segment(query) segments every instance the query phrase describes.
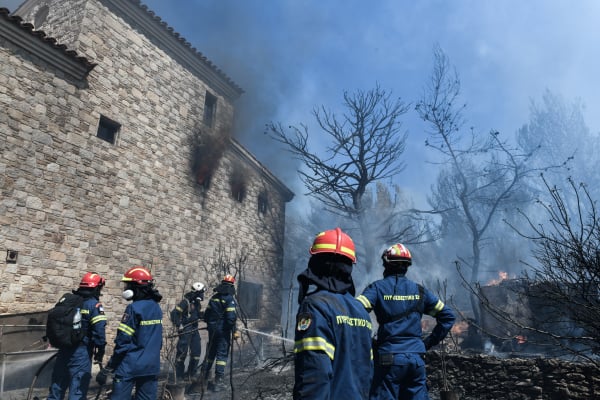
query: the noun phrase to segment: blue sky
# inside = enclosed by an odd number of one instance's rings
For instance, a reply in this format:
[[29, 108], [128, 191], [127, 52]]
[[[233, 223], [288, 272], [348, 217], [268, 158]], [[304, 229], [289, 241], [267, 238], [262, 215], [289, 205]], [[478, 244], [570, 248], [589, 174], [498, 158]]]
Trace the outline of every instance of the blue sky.
[[[405, 101], [413, 104], [421, 94], [433, 64], [433, 47], [438, 43], [460, 74], [469, 125], [484, 132], [494, 129], [509, 137], [528, 120], [530, 100], [539, 100], [544, 90], [549, 89], [569, 101], [580, 98], [586, 106], [586, 120], [592, 132], [597, 132], [600, 124], [598, 81], [600, 66], [600, 30], [596, 27], [600, 16], [600, 2], [593, 0], [568, 1], [550, 0], [454, 0], [381, 0], [369, 2], [354, 0], [141, 0], [246, 91], [237, 103], [236, 137], [298, 194], [302, 193], [287, 155], [263, 133], [265, 124], [271, 121], [280, 121], [285, 125], [306, 123], [315, 135], [315, 146], [321, 144], [311, 114], [313, 107], [323, 105], [339, 112], [343, 91], [368, 90], [377, 83]], [[409, 138], [405, 155], [407, 167], [399, 179], [419, 201], [428, 190], [434, 176], [427, 160], [431, 156], [424, 147], [424, 126], [413, 112], [404, 119]], [[14, 10], [20, 1], [0, 0], [0, 5]]]

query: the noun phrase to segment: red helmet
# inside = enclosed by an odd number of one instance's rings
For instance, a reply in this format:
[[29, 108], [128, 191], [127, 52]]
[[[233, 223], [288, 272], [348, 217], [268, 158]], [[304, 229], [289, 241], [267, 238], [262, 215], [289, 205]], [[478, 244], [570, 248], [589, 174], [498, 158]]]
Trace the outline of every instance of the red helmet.
[[139, 285], [147, 285], [153, 283], [153, 278], [150, 272], [145, 268], [141, 266], [136, 266], [129, 269], [124, 275], [120, 281], [127, 282], [133, 282]]
[[105, 279], [98, 274], [94, 272], [88, 272], [83, 276], [79, 285], [80, 288], [90, 288], [103, 287], [105, 284]]
[[331, 253], [343, 255], [348, 258], [354, 263], [356, 263], [355, 248], [354, 244], [351, 238], [338, 227], [332, 230], [328, 230], [317, 234], [309, 251], [311, 255], [319, 253]]
[[410, 251], [402, 244], [398, 243], [391, 246], [384, 251], [382, 255], [382, 260], [386, 263], [398, 263], [400, 262], [407, 263], [407, 265], [412, 265], [412, 257]]
[[235, 284], [235, 279], [233, 275], [227, 274], [227, 276], [226, 274], [222, 280], [222, 283], [226, 283]]

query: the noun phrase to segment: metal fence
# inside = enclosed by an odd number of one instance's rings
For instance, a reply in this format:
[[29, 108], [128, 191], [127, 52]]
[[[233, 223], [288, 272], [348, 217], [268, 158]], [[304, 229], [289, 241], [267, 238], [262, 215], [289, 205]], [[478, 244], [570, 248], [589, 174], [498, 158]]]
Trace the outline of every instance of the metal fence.
[[[45, 324], [41, 324], [34, 314], [3, 316], [2, 319], [4, 323], [0, 323], [0, 399], [8, 398], [8, 392], [19, 390], [26, 390], [31, 387], [38, 388], [49, 387], [51, 375], [54, 364], [54, 360], [47, 362], [58, 351], [49, 347], [43, 339], [45, 332]], [[18, 323], [19, 322], [30, 322], [28, 323]], [[17, 323], [8, 323], [13, 321]]]

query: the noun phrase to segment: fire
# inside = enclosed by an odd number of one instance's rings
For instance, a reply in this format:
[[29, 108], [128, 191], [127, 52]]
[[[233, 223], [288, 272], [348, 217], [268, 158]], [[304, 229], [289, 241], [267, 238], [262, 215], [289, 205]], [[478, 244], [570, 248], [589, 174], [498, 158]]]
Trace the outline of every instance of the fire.
[[495, 286], [499, 284], [503, 281], [509, 279], [509, 275], [508, 272], [503, 271], [499, 271], [498, 274], [498, 279], [493, 279], [486, 283], [486, 286]]
[[523, 335], [517, 335], [518, 336], [515, 336], [516, 343], [521, 345], [526, 343], [527, 341], [527, 337]]

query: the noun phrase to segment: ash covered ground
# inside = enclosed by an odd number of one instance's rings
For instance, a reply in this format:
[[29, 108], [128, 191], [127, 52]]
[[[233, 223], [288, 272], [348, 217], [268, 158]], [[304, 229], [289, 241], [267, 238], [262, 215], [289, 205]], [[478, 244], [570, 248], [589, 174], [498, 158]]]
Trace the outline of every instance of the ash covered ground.
[[[227, 372], [226, 379], [227, 388], [219, 392], [214, 392], [205, 387], [204, 390], [198, 387], [195, 393], [183, 393], [183, 387], [179, 386], [175, 387], [161, 380], [160, 385], [163, 389], [163, 395], [157, 400], [224, 400], [228, 399], [243, 400], [276, 400], [291, 399], [294, 379], [293, 361], [282, 360], [264, 366], [264, 367], [236, 369], [231, 376]], [[6, 400], [26, 400], [28, 394], [26, 390], [18, 390], [7, 394]], [[35, 389], [32, 399], [45, 399], [47, 395], [47, 389]], [[96, 398], [99, 388], [93, 383], [88, 393], [88, 399]], [[98, 399], [109, 399], [109, 394], [104, 389]], [[190, 387], [189, 383], [186, 388]]]
[[204, 393], [185, 394], [184, 400], [224, 400], [228, 399], [245, 400], [276, 400], [291, 399], [294, 380], [294, 376], [293, 361], [287, 362], [285, 361], [274, 364], [265, 366], [261, 368], [245, 369], [234, 371], [231, 380], [227, 374], [227, 389], [223, 391], [215, 393], [209, 390], [205, 390]]

